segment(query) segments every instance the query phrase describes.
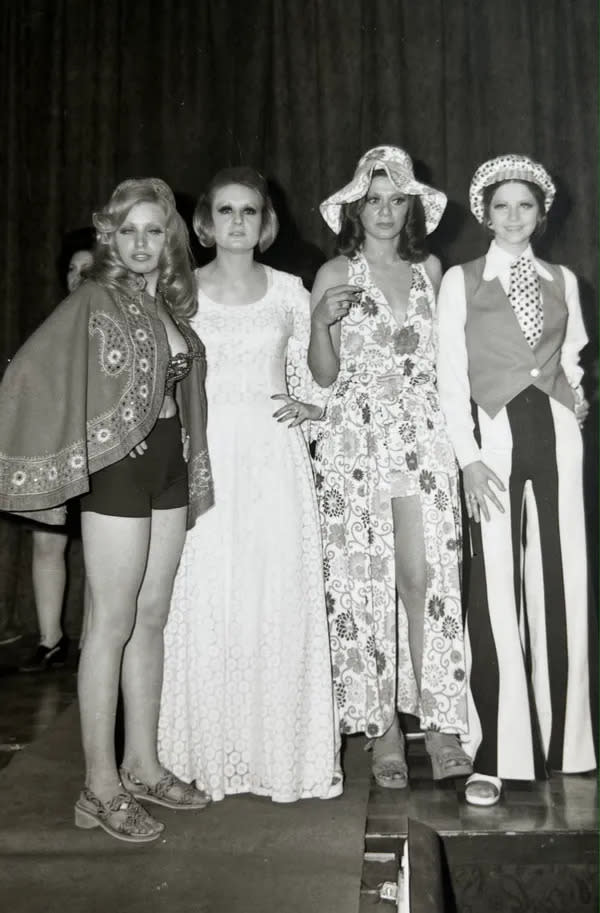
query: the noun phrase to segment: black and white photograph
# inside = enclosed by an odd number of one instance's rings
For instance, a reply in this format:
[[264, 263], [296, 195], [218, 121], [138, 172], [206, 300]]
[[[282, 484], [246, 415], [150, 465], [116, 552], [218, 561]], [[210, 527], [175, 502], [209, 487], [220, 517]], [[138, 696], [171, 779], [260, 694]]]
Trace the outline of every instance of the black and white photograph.
[[4, 0], [0, 7], [1, 238], [0, 273], [0, 900], [6, 913], [594, 913], [598, 910], [599, 270], [599, 7], [593, 0]]

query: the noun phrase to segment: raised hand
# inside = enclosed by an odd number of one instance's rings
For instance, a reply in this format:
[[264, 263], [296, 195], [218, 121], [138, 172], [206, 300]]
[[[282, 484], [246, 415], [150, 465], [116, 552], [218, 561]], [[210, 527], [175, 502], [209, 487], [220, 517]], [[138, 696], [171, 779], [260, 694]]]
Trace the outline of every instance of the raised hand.
[[340, 320], [348, 314], [350, 308], [358, 299], [362, 291], [359, 287], [347, 284], [330, 287], [323, 294], [312, 313], [312, 319], [315, 324], [322, 326], [330, 326]]

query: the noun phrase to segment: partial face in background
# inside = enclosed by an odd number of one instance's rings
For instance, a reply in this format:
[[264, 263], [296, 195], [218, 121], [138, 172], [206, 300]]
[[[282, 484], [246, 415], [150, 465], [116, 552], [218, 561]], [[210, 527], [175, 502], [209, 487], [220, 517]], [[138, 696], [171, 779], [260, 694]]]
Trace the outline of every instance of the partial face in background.
[[152, 274], [158, 274], [160, 258], [166, 242], [166, 229], [167, 217], [160, 206], [154, 203], [141, 202], [133, 206], [115, 233], [115, 243], [117, 252], [126, 268], [149, 279]]
[[244, 251], [253, 250], [257, 245], [261, 236], [263, 202], [259, 193], [245, 185], [231, 184], [216, 190], [213, 200], [211, 212], [216, 246], [232, 251]]
[[68, 290], [70, 293], [77, 289], [83, 280], [82, 271], [90, 268], [93, 262], [93, 256], [91, 252], [86, 250], [82, 250], [74, 252], [70, 259], [67, 271], [66, 281]]
[[509, 181], [501, 185], [494, 193], [489, 205], [488, 226], [494, 234], [496, 242], [503, 248], [510, 252], [520, 252], [526, 248], [541, 216], [537, 200], [527, 185], [519, 181]]
[[398, 189], [386, 175], [378, 175], [373, 178], [369, 187], [364, 206], [360, 214], [360, 219], [366, 234], [378, 240], [387, 240], [397, 238], [404, 226], [407, 217], [408, 197]]

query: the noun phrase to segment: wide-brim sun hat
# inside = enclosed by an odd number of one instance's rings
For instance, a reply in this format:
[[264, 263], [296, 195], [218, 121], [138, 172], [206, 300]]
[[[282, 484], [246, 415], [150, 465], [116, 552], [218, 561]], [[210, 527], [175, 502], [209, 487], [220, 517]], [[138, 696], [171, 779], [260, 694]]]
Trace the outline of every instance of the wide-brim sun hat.
[[373, 171], [383, 170], [394, 185], [404, 194], [420, 196], [425, 213], [426, 231], [429, 235], [439, 224], [447, 203], [446, 194], [415, 179], [412, 161], [409, 155], [399, 147], [389, 146], [377, 146], [367, 151], [360, 159], [352, 180], [340, 190], [333, 194], [320, 204], [320, 212], [328, 225], [337, 235], [341, 229], [343, 204], [358, 200], [365, 196], [371, 182]]
[[501, 181], [528, 181], [538, 186], [544, 194], [545, 213], [549, 211], [555, 196], [556, 188], [544, 166], [524, 154], [506, 154], [486, 161], [478, 167], [472, 179], [469, 192], [469, 196], [471, 211], [481, 224], [484, 220], [484, 209], [483, 194], [484, 188]]

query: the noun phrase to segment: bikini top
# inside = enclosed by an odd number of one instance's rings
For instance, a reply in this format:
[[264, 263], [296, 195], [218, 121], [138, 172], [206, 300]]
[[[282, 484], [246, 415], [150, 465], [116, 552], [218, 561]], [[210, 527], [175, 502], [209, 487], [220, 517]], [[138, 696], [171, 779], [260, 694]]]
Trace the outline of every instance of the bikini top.
[[173, 396], [175, 385], [186, 377], [189, 373], [191, 369], [193, 356], [189, 352], [178, 353], [170, 357], [167, 365], [165, 385], [165, 396]]

